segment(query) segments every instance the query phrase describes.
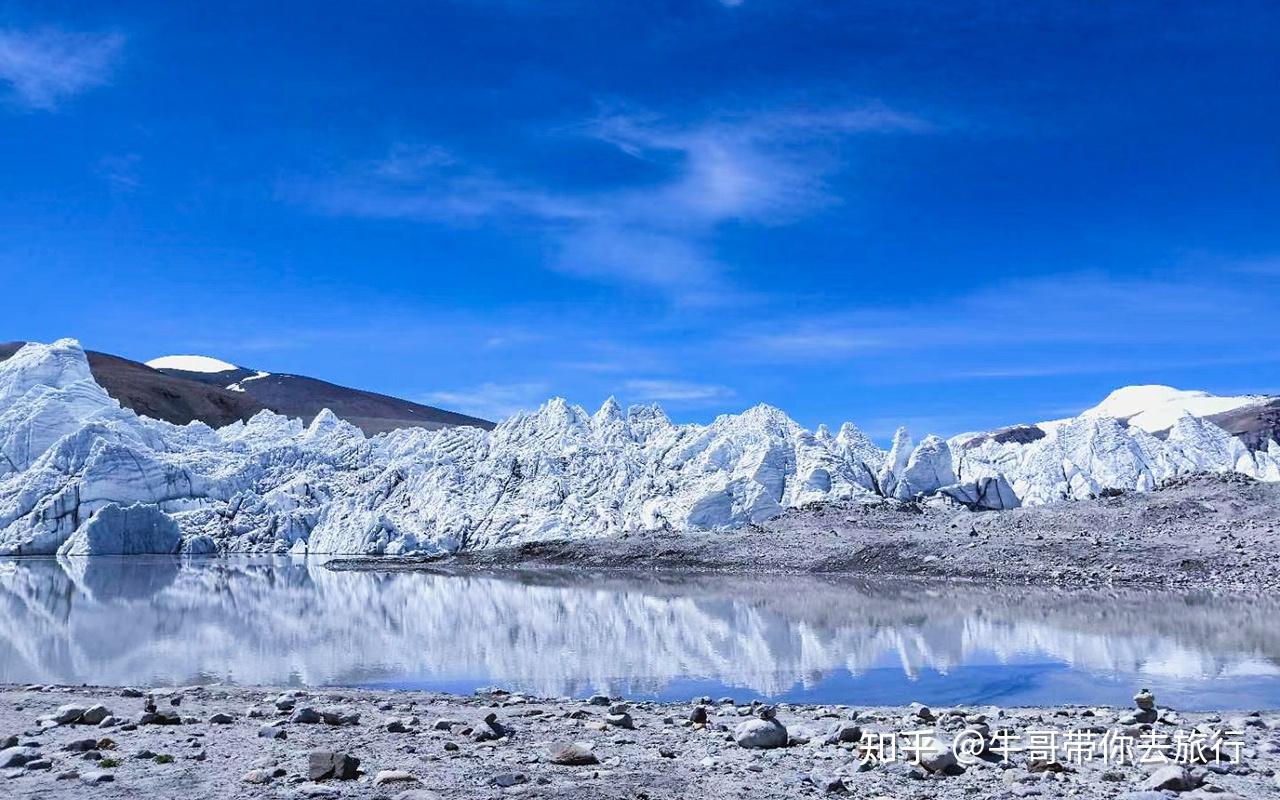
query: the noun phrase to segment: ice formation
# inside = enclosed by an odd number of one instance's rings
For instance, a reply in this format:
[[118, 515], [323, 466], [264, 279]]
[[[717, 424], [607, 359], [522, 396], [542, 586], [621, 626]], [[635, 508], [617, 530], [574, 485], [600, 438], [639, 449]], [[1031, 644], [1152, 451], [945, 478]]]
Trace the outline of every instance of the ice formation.
[[[558, 538], [607, 536], [642, 530], [710, 531], [765, 520], [787, 509], [827, 501], [872, 502], [933, 496], [982, 510], [1092, 496], [1107, 488], [1147, 490], [1166, 477], [1193, 472], [1234, 470], [1265, 480], [1280, 480], [1280, 447], [1273, 441], [1257, 452], [1205, 420], [1183, 413], [1163, 440], [1107, 416], [1085, 415], [1053, 427], [1043, 438], [1028, 442], [927, 437], [916, 446], [902, 429], [887, 454], [851, 424], [810, 433], [778, 409], [763, 405], [701, 425], [673, 423], [657, 405], [623, 409], [611, 399], [593, 414], [560, 398], [506, 420], [490, 433], [475, 428], [401, 429], [367, 439], [358, 428], [325, 411], [308, 425], [267, 411], [217, 430], [200, 423], [177, 426], [123, 410], [92, 378], [83, 350], [73, 339], [28, 345], [0, 365], [0, 555], [55, 553], [108, 506], [152, 505], [177, 523], [184, 552], [427, 553]], [[91, 538], [76, 537], [75, 552], [95, 553]], [[112, 546], [136, 552], [136, 544], [117, 542]]]

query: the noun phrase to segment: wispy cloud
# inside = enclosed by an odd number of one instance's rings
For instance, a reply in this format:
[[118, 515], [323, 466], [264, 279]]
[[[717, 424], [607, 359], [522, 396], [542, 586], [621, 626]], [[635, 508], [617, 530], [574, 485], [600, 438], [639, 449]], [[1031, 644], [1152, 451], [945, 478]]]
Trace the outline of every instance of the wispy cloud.
[[95, 173], [109, 185], [114, 193], [121, 194], [128, 194], [138, 189], [141, 185], [141, 179], [139, 175], [139, 167], [141, 163], [141, 156], [135, 153], [129, 153], [121, 155], [110, 155], [102, 157], [96, 164]]
[[563, 132], [574, 141], [610, 144], [621, 157], [635, 161], [644, 178], [603, 188], [570, 190], [494, 173], [436, 146], [397, 145], [382, 159], [355, 165], [347, 174], [290, 182], [282, 187], [283, 195], [331, 214], [417, 220], [455, 226], [486, 224], [533, 227], [553, 244], [548, 266], [563, 273], [598, 281], [647, 286], [685, 303], [716, 302], [727, 295], [726, 267], [715, 256], [716, 232], [727, 223], [775, 225], [788, 223], [819, 207], [838, 202], [825, 181], [844, 165], [830, 153], [832, 141], [874, 133], [918, 133], [931, 129], [924, 119], [877, 104], [835, 109], [805, 109], [717, 116], [690, 123], [675, 123], [655, 115], [628, 110], [608, 111]]
[[531, 382], [499, 383], [489, 382], [463, 389], [438, 391], [427, 394], [424, 402], [492, 420], [499, 421], [519, 412], [535, 409], [548, 397], [551, 388], [544, 382], [530, 381]]
[[730, 388], [719, 385], [667, 379], [634, 379], [626, 382], [624, 386], [626, 397], [641, 402], [666, 402], [675, 404], [692, 405], [720, 402], [733, 397], [735, 393]]
[[[1221, 348], [1232, 347], [1231, 363], [1260, 363], [1274, 360], [1271, 349], [1280, 345], [1280, 328], [1247, 322], [1271, 318], [1269, 296], [1201, 275], [1168, 275], [1159, 279], [1117, 278], [1093, 272], [1033, 279], [1004, 281], [939, 304], [908, 303], [815, 318], [811, 316], [755, 320], [732, 335], [721, 347], [742, 361], [769, 363], [839, 363], [864, 369], [882, 382], [911, 382], [950, 379], [1006, 378], [1152, 371], [1224, 364]], [[1246, 334], [1253, 348], [1247, 355], [1235, 350]]]
[[79, 33], [47, 28], [38, 30], [0, 30], [0, 81], [7, 85], [12, 100], [29, 109], [51, 111], [73, 96], [108, 82], [123, 50], [124, 37], [117, 33]]

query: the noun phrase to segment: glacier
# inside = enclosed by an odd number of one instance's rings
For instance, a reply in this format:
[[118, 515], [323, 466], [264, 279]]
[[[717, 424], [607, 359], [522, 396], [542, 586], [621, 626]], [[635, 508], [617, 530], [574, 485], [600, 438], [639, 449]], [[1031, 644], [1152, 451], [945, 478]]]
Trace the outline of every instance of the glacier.
[[[371, 437], [328, 411], [307, 424], [267, 411], [216, 430], [198, 421], [181, 427], [125, 410], [94, 381], [80, 343], [67, 338], [50, 344], [30, 343], [0, 365], [0, 555], [50, 555], [62, 549], [92, 555], [99, 540], [125, 553], [141, 546], [101, 532], [119, 523], [94, 518], [142, 504], [165, 514], [178, 526], [178, 552], [381, 554], [438, 553], [561, 538], [601, 537], [656, 530], [696, 533], [762, 522], [791, 509], [824, 502], [877, 503], [922, 501], [987, 511], [1092, 497], [1106, 490], [1150, 490], [1169, 477], [1197, 472], [1239, 472], [1261, 480], [1280, 481], [1280, 448], [1273, 439], [1256, 451], [1204, 419], [1183, 412], [1163, 438], [1105, 415], [1087, 414], [1055, 425], [1033, 442], [986, 436], [926, 437], [918, 443], [902, 428], [886, 453], [853, 424], [808, 431], [777, 408], [761, 405], [705, 424], [676, 424], [656, 405], [623, 408], [611, 398], [593, 413], [559, 398], [503, 421], [497, 428], [399, 429]], [[146, 537], [164, 528], [159, 520], [147, 516]]]

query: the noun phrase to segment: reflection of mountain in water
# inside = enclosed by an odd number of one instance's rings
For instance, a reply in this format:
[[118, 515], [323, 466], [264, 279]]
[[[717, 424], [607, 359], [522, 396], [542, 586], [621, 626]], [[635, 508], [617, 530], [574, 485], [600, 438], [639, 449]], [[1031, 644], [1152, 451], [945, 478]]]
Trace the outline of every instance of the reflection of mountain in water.
[[1116, 676], [1189, 679], [1280, 673], [1280, 631], [1272, 623], [1278, 604], [1166, 595], [1090, 595], [894, 584], [872, 586], [807, 577], [636, 577], [536, 573], [478, 577], [415, 573], [331, 572], [312, 562], [229, 560], [181, 563], [159, 558], [0, 561], [0, 682], [186, 683], [213, 678], [260, 684], [302, 683], [311, 685], [415, 680], [495, 682], [549, 694], [605, 690], [656, 690], [676, 679], [701, 676], [771, 695], [800, 682], [810, 686], [837, 669], [856, 673], [895, 664], [911, 677], [926, 669], [945, 672], [962, 666], [1035, 660], [1060, 662], [1077, 671]]

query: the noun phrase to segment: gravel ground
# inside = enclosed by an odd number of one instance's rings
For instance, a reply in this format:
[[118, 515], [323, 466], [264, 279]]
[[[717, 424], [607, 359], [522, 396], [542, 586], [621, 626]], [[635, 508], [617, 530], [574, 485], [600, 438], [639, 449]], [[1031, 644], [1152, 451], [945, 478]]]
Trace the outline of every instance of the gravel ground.
[[335, 569], [413, 569], [446, 565], [468, 567], [557, 565], [596, 569], [610, 568], [840, 573], [870, 577], [919, 577], [974, 581], [982, 584], [1031, 583], [1076, 587], [1103, 586], [1192, 589], [1215, 592], [1280, 593], [1280, 484], [1259, 483], [1238, 475], [1194, 477], [1176, 480], [1156, 491], [983, 514], [941, 505], [887, 502], [873, 506], [833, 504], [791, 511], [773, 520], [734, 531], [634, 534], [619, 538], [554, 541], [474, 551], [443, 560], [380, 557], [335, 559], [328, 564]]
[[[564, 798], [809, 797], [828, 795], [874, 798], [1053, 797], [1214, 800], [1280, 796], [1280, 713], [1181, 714], [1158, 706], [1144, 718], [1137, 709], [1065, 707], [1048, 709], [807, 706], [779, 705], [775, 722], [764, 721], [759, 710], [706, 699], [707, 705], [536, 698], [495, 692], [466, 697], [422, 693], [342, 690], [330, 692], [216, 686], [145, 692], [115, 688], [57, 687], [0, 687], [0, 784], [0, 795], [15, 798], [103, 797], [259, 798], [266, 797], [452, 798], [551, 797]], [[1135, 765], [1121, 758], [1071, 758], [1065, 748], [1069, 731], [1123, 734], [1144, 743], [1152, 730], [1169, 742], [1195, 732], [1227, 742], [1216, 750], [1231, 759], [1188, 767], [1170, 763]], [[933, 731], [945, 743], [968, 729], [983, 733], [998, 749], [1001, 730], [1014, 752], [955, 760], [942, 756], [915, 767], [905, 752], [886, 763], [863, 766], [859, 750], [898, 732], [900, 749], [910, 740], [905, 731]], [[1055, 732], [1057, 758], [1026, 751], [1032, 733]], [[99, 725], [52, 722], [61, 710], [63, 720], [85, 710], [87, 719], [114, 714]], [[147, 703], [176, 724], [145, 724]], [[775, 749], [745, 748], [739, 740], [765, 744], [776, 735]], [[554, 764], [557, 754], [589, 763]], [[1172, 749], [1166, 758], [1188, 760]]]

